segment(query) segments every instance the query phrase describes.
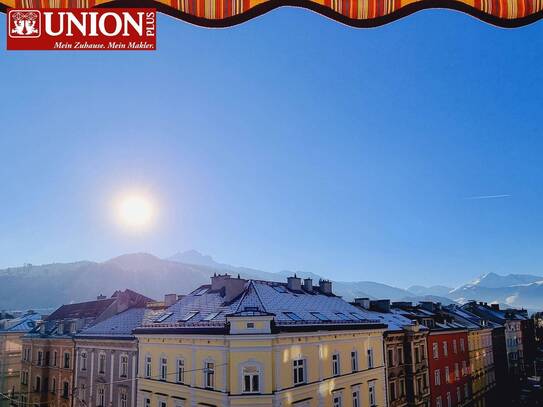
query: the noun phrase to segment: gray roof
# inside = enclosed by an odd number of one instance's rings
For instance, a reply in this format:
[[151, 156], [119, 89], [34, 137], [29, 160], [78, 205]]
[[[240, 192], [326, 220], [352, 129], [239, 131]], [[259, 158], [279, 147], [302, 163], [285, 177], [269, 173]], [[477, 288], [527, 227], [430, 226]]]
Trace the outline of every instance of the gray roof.
[[144, 328], [175, 327], [225, 327], [226, 317], [232, 315], [267, 315], [272, 316], [277, 326], [298, 325], [351, 324], [382, 324], [380, 320], [334, 295], [320, 292], [316, 286], [313, 291], [297, 290], [290, 290], [286, 284], [259, 280], [248, 280], [245, 285], [240, 295], [229, 302], [224, 301], [223, 293], [219, 290], [211, 290], [211, 285], [203, 285], [164, 311], [162, 321], [145, 324]]
[[34, 313], [30, 313], [20, 317], [7, 320], [4, 320], [0, 328], [0, 333], [11, 332], [16, 332], [25, 333], [30, 331], [35, 328], [37, 321], [41, 320], [41, 315]]
[[147, 308], [132, 308], [111, 317], [83, 330], [78, 335], [77, 333], [76, 338], [101, 338], [105, 337], [120, 338], [133, 338], [132, 332], [136, 327], [154, 320], [164, 311], [160, 310], [155, 310]]

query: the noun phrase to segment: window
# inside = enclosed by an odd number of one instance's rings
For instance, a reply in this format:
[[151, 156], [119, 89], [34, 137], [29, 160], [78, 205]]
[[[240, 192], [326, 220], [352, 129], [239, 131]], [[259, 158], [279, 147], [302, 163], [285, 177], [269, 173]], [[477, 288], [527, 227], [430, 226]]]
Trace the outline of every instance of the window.
[[439, 351], [438, 344], [439, 343], [435, 342], [433, 344], [433, 357], [434, 359], [438, 359], [439, 357]]
[[78, 396], [77, 396], [81, 401], [84, 404], [86, 404], [86, 400], [85, 391], [86, 389], [85, 384], [81, 384], [78, 391]]
[[461, 392], [460, 387], [457, 387], [456, 391], [457, 395], [457, 401], [460, 405], [461, 399]]
[[167, 380], [167, 358], [163, 357], [161, 358], [160, 371], [160, 380], [165, 381]]
[[358, 371], [358, 352], [356, 351], [351, 351], [351, 371], [354, 372]]
[[297, 385], [302, 384], [306, 382], [305, 365], [305, 359], [298, 359], [293, 361], [294, 385]]
[[87, 354], [86, 352], [82, 352], [80, 355], [80, 370], [82, 371], [86, 371], [87, 369]]
[[440, 372], [439, 369], [436, 369], [434, 372], [434, 383], [436, 386], [441, 384], [440, 376]]
[[311, 312], [310, 314], [317, 318], [318, 319], [322, 321], [329, 321], [329, 318], [327, 317], [323, 314], [319, 312]]
[[126, 355], [121, 355], [120, 358], [120, 377], [122, 378], [126, 378], [128, 375], [128, 356]]
[[280, 285], [279, 285], [272, 286], [273, 289], [280, 293], [287, 293], [287, 291], [284, 286]]
[[388, 349], [388, 366], [390, 367], [394, 366], [394, 356], [393, 349]]
[[183, 359], [178, 359], [177, 362], [177, 373], [176, 378], [178, 383], [184, 383], [185, 364]]
[[215, 374], [214, 367], [214, 363], [210, 361], [206, 362], [205, 361], [204, 370], [204, 386], [211, 389], [214, 388], [214, 372]]
[[53, 359], [52, 366], [55, 367], [57, 366], [58, 356], [58, 355], [57, 351], [54, 351], [53, 354]]
[[[64, 383], [63, 381], [63, 385], [62, 396], [63, 398], [68, 399], [69, 397], [69, 383], [65, 381]], [[99, 405], [102, 406], [103, 406], [103, 404]]]
[[444, 341], [443, 344], [443, 353], [446, 358], [448, 355], [448, 348], [447, 341]]
[[460, 377], [459, 367], [458, 363], [455, 363], [455, 380], [458, 380]]
[[35, 380], [35, 387], [34, 391], [38, 393], [41, 392], [41, 377], [39, 376], [37, 376]]
[[462, 362], [462, 376], [463, 376], [467, 375], [468, 371], [467, 373], [467, 364], [465, 360], [463, 361]]
[[217, 312], [213, 312], [209, 314], [204, 318], [202, 319], [205, 321], [210, 321], [214, 319], [220, 314], [221, 314], [221, 311]]
[[255, 366], [247, 366], [243, 368], [243, 393], [257, 393], [261, 390], [259, 386], [260, 382], [259, 369]]
[[453, 341], [453, 353], [456, 354], [457, 354], [457, 342], [455, 338]]
[[173, 316], [173, 312], [167, 312], [158, 317], [154, 322], [156, 323], [160, 323], [164, 321], [170, 317], [172, 314]]
[[371, 348], [370, 347], [367, 351], [367, 362], [368, 368], [373, 368], [374, 366], [373, 349]]
[[144, 407], [151, 407], [151, 400], [149, 398], [145, 398], [144, 401]]
[[97, 392], [97, 405], [100, 407], [105, 407], [105, 390], [103, 386], [99, 386]]
[[333, 407], [342, 407], [342, 400], [341, 393], [337, 392], [333, 394]]
[[336, 312], [335, 314], [339, 319], [340, 320], [350, 320], [344, 313], [340, 312]]
[[464, 340], [462, 337], [460, 340], [460, 348], [461, 352], [464, 352], [465, 350], [465, 345]]
[[167, 405], [166, 401], [160, 401], [159, 403], [159, 407], [167, 407]]
[[340, 375], [340, 357], [338, 353], [332, 355], [332, 374], [333, 376], [337, 376]]
[[425, 345], [423, 344], [420, 345], [421, 353], [421, 357], [423, 360], [426, 359], [426, 352]]
[[469, 397], [469, 393], [468, 384], [466, 384], [468, 383], [464, 384], [464, 395], [467, 400]]
[[64, 360], [63, 367], [67, 369], [71, 368], [70, 367], [70, 354], [69, 352], [65, 352], [64, 355]]
[[450, 373], [449, 368], [447, 365], [445, 368], [445, 381], [446, 383], [450, 383]]
[[292, 320], [296, 321], [300, 321], [303, 319], [300, 316], [293, 312], [283, 312], [283, 314]]
[[404, 379], [400, 379], [399, 384], [399, 396], [401, 397], [405, 396], [405, 381]]
[[451, 396], [450, 392], [447, 392], [446, 399], [447, 397], [447, 407], [452, 407], [452, 403]]
[[359, 392], [360, 391], [356, 390], [352, 392], [352, 406], [355, 407], [360, 407], [360, 399]]
[[42, 351], [38, 351], [37, 356], [37, 366], [41, 366], [43, 362], [43, 353]]
[[48, 351], [45, 352], [45, 357], [44, 364], [45, 366], [49, 366], [50, 364], [50, 352]]
[[392, 401], [396, 400], [397, 396], [396, 391], [396, 384], [395, 382], [391, 382], [389, 386], [389, 388], [390, 400]]
[[99, 356], [99, 362], [98, 371], [100, 374], [104, 374], [105, 373], [106, 365], [106, 357], [105, 353], [100, 353]]
[[369, 382], [368, 386], [369, 402], [370, 407], [372, 407], [376, 406], [376, 397], [375, 382], [371, 381], [373, 382]]
[[424, 392], [423, 380], [419, 377], [418, 379], [417, 377], [417, 386], [418, 390], [416, 389], [415, 388], [415, 392], [419, 391], [418, 392], [419, 395], [422, 395]]
[[56, 392], [56, 378], [53, 378], [52, 381], [51, 389], [51, 393], [55, 394]]
[[365, 321], [366, 319], [361, 315], [357, 313], [351, 312], [350, 314], [356, 319], [361, 321]]
[[442, 407], [442, 401], [441, 396], [438, 396], [436, 399], [436, 407]]
[[398, 363], [399, 365], [403, 365], [404, 363], [403, 349], [402, 348], [398, 348], [397, 350], [398, 356]]
[[414, 349], [415, 351], [415, 361], [416, 363], [420, 363], [421, 361], [419, 347], [415, 347]]
[[152, 359], [150, 355], [147, 355], [145, 359], [145, 376], [146, 378], [150, 378], [152, 374]]
[[120, 396], [120, 407], [128, 407], [128, 403], [126, 389], [121, 389]]
[[186, 322], [193, 318], [193, 317], [199, 313], [198, 311], [191, 311], [186, 314], [180, 319], [179, 318], [179, 322]]

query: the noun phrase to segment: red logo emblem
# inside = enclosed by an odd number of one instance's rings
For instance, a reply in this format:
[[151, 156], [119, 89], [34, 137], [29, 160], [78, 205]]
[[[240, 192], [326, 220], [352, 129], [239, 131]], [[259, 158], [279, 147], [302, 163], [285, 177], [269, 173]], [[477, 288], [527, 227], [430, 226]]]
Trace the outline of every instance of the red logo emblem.
[[8, 15], [8, 23], [9, 36], [12, 38], [39, 38], [41, 34], [41, 12], [37, 10], [11, 10]]

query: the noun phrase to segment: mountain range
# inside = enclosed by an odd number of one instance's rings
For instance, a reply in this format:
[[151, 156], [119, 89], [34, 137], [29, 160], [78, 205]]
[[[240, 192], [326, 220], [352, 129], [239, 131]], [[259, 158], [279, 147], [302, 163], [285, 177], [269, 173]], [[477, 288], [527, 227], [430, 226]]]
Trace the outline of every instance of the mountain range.
[[[206, 284], [214, 273], [227, 273], [247, 278], [282, 281], [295, 273], [291, 271], [270, 272], [216, 262], [211, 256], [190, 250], [162, 259], [147, 253], [124, 254], [104, 262], [81, 261], [70, 263], [57, 263], [42, 265], [27, 265], [0, 270], [0, 309], [17, 310], [32, 308], [53, 308], [63, 304], [94, 299], [99, 294], [110, 295], [117, 289], [130, 288], [157, 300], [167, 293], [185, 294], [202, 284]], [[397, 301], [413, 301], [430, 300], [444, 303], [463, 302], [472, 299], [489, 302], [497, 302], [503, 305], [536, 309], [543, 309], [543, 277], [517, 274], [502, 276], [492, 273], [487, 273], [471, 282], [456, 288], [441, 286], [413, 286], [405, 289], [370, 281], [333, 281], [333, 291], [348, 300], [358, 297], [387, 298]], [[296, 271], [299, 277], [312, 278], [316, 285], [320, 276], [312, 273]]]

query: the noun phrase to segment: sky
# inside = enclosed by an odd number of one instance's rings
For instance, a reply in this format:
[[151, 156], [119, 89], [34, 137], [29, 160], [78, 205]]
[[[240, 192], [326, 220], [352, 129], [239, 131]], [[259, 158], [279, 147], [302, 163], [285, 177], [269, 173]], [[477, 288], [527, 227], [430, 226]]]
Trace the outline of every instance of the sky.
[[[158, 52], [12, 52], [0, 51], [1, 99], [0, 117], [0, 267], [81, 260], [103, 261], [124, 253], [147, 252], [163, 257], [192, 248], [213, 256], [217, 261], [271, 271], [302, 270], [341, 280], [370, 280], [399, 286], [443, 284], [455, 287], [486, 272], [543, 274], [543, 120], [543, 22], [512, 30], [499, 29], [457, 12], [441, 10], [424, 11], [378, 29], [352, 29], [306, 10], [283, 8], [231, 29], [207, 30], [164, 16], [158, 19]], [[114, 198], [128, 190], [144, 191], [157, 205], [157, 217], [153, 227], [135, 232], [118, 226], [112, 216]], [[5, 33], [5, 18], [0, 19], [0, 32]]]

